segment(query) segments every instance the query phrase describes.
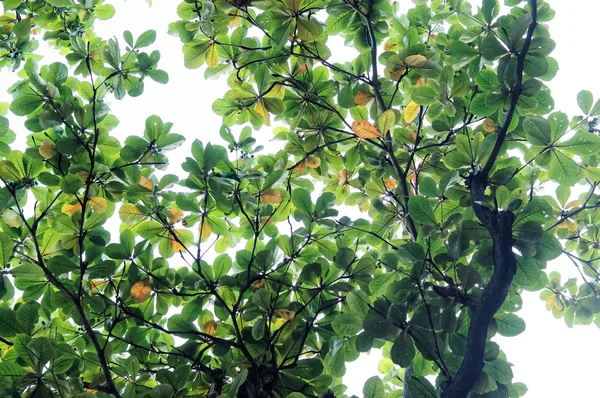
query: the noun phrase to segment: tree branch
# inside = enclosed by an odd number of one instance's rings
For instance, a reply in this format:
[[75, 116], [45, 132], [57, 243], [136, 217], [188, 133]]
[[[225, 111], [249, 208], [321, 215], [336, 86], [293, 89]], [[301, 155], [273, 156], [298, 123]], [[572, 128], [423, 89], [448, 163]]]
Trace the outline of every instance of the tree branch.
[[488, 328], [494, 316], [505, 300], [517, 267], [516, 260], [513, 250], [513, 233], [512, 228], [515, 217], [513, 213], [509, 211], [492, 210], [484, 206], [485, 198], [485, 191], [487, 187], [489, 174], [497, 159], [505, 140], [508, 129], [513, 118], [522, 89], [523, 74], [525, 59], [535, 30], [537, 26], [537, 0], [530, 1], [532, 19], [527, 31], [523, 47], [517, 58], [517, 79], [511, 95], [510, 105], [505, 121], [498, 134], [497, 140], [488, 160], [480, 173], [473, 174], [468, 181], [471, 193], [471, 203], [476, 215], [490, 233], [493, 241], [493, 248], [494, 270], [492, 277], [481, 298], [471, 309], [471, 315], [464, 358], [456, 375], [448, 384], [442, 394], [442, 398], [466, 398], [469, 394], [483, 368], [484, 363], [483, 359], [486, 345]]

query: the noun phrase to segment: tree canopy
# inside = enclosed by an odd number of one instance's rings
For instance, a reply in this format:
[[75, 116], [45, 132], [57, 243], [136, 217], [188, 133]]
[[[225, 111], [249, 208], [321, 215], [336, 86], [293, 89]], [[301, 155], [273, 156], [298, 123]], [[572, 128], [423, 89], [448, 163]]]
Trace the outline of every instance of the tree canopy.
[[[526, 327], [519, 314], [523, 291], [538, 291], [552, 313], [568, 325], [600, 323], [599, 137], [597, 127], [600, 105], [587, 90], [576, 97], [581, 113], [572, 117], [556, 110], [547, 83], [558, 71], [547, 23], [555, 13], [543, 0], [484, 0], [475, 6], [463, 0], [414, 0], [410, 7], [386, 0], [186, 0], [176, 5], [178, 18], [168, 30], [182, 41], [182, 63], [205, 77], [227, 80], [227, 92], [215, 94], [212, 110], [224, 120], [218, 135], [210, 130], [189, 143], [181, 166], [168, 155], [191, 135], [177, 130], [177, 121], [149, 114], [139, 133], [116, 134], [118, 121], [107, 101], [143, 95], [145, 84], [168, 84], [153, 29], [136, 37], [123, 26], [122, 38], [98, 38], [93, 23], [112, 18], [116, 8], [102, 0], [4, 0], [0, 28], [0, 67], [15, 72], [21, 79], [8, 89], [14, 98], [0, 107], [0, 391], [11, 397], [344, 397], [345, 364], [372, 350], [381, 349], [380, 375], [367, 379], [362, 394], [369, 398], [521, 397], [528, 388], [513, 379], [511, 363], [493, 336], [518, 336]], [[573, 267], [571, 273], [546, 272], [546, 264], [562, 255]], [[44, 63], [40, 40], [64, 57], [63, 62]], [[29, 132], [23, 149], [15, 143], [14, 120]], [[277, 141], [274, 152], [263, 148], [264, 139]]]

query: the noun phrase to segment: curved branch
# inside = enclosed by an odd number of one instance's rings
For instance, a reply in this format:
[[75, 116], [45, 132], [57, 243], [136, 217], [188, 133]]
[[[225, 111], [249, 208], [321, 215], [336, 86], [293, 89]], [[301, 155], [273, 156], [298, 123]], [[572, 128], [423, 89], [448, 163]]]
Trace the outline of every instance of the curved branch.
[[505, 122], [501, 127], [494, 147], [487, 162], [480, 173], [474, 174], [469, 179], [472, 206], [477, 217], [491, 234], [493, 245], [494, 273], [480, 300], [472, 307], [465, 354], [460, 367], [456, 375], [448, 384], [442, 394], [442, 398], [466, 398], [469, 394], [484, 366], [484, 355], [488, 328], [494, 316], [505, 300], [517, 267], [516, 260], [513, 250], [513, 233], [512, 229], [515, 218], [514, 214], [509, 211], [492, 210], [484, 206], [485, 198], [485, 190], [488, 184], [488, 176], [498, 157], [505, 140], [508, 129], [513, 118], [522, 89], [523, 73], [526, 56], [535, 30], [537, 26], [537, 0], [530, 1], [532, 19], [528, 28], [523, 47], [517, 58], [517, 78], [511, 97], [510, 105]]

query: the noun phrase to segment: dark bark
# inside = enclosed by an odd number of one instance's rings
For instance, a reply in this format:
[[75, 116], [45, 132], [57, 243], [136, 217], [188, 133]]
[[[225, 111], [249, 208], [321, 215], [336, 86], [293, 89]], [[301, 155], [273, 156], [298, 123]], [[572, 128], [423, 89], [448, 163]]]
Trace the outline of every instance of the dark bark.
[[443, 390], [442, 398], [466, 398], [479, 376], [484, 366], [484, 355], [488, 328], [494, 316], [507, 297], [516, 269], [516, 260], [513, 250], [513, 232], [512, 228], [515, 217], [513, 213], [509, 211], [491, 210], [483, 205], [486, 201], [485, 194], [490, 173], [501, 151], [522, 90], [523, 74], [525, 60], [537, 23], [537, 0], [530, 0], [531, 12], [532, 19], [527, 32], [522, 49], [517, 58], [516, 81], [512, 91], [510, 104], [504, 124], [500, 127], [495, 145], [485, 165], [479, 173], [473, 173], [468, 182], [471, 195], [471, 203], [476, 216], [489, 232], [493, 242], [494, 273], [481, 298], [472, 308], [464, 358], [456, 375]]

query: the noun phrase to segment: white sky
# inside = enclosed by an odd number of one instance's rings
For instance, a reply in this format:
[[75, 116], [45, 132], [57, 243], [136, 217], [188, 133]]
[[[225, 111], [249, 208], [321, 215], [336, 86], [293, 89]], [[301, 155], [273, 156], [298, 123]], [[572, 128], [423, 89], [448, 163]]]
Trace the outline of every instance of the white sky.
[[[143, 0], [130, 0], [123, 3], [113, 0], [118, 12], [111, 21], [97, 23], [97, 32], [103, 39], [115, 36], [122, 41], [122, 30], [129, 29], [135, 37], [147, 29], [157, 29], [159, 39], [150, 49], [159, 49], [162, 56], [159, 66], [170, 74], [170, 82], [165, 86], [148, 81], [143, 96], [136, 98], [127, 97], [122, 101], [111, 100], [112, 112], [120, 119], [120, 125], [114, 132], [122, 139], [131, 134], [141, 134], [146, 116], [157, 114], [165, 121], [175, 122], [174, 131], [187, 136], [188, 140], [181, 155], [186, 156], [191, 141], [196, 138], [206, 141], [218, 139], [218, 131], [222, 119], [211, 111], [211, 103], [223, 94], [226, 88], [224, 80], [204, 80], [202, 71], [184, 69], [180, 41], [166, 34], [168, 23], [177, 19], [175, 11], [178, 0], [154, 0], [154, 5], [150, 9]], [[525, 382], [529, 389], [528, 397], [596, 397], [598, 365], [596, 361], [600, 356], [600, 346], [595, 341], [600, 335], [595, 325], [568, 329], [562, 320], [555, 320], [536, 294], [524, 294], [525, 308], [517, 314], [527, 321], [527, 330], [520, 336], [502, 339], [501, 346], [514, 366], [515, 381]], [[595, 44], [600, 3], [583, 0], [548, 0], [557, 13], [551, 24], [551, 35], [558, 45], [552, 56], [559, 60], [560, 70], [554, 81], [550, 83], [557, 109], [572, 115], [578, 112], [576, 96], [581, 89], [593, 91], [597, 99], [600, 95], [600, 80], [597, 75], [598, 61]], [[362, 387], [365, 379], [377, 374], [377, 359], [372, 355], [347, 365], [347, 393], [362, 396]], [[12, 75], [0, 71], [0, 101], [11, 101], [5, 90], [13, 80]], [[552, 265], [564, 275], [573, 276], [577, 273], [570, 262], [559, 261]], [[23, 140], [28, 132], [12, 118], [11, 126]], [[183, 157], [172, 156], [171, 172], [176, 172]], [[264, 129], [255, 136], [269, 136], [270, 130]], [[399, 0], [401, 6], [407, 7], [412, 4], [407, 0]], [[43, 62], [63, 59], [49, 56]]]

